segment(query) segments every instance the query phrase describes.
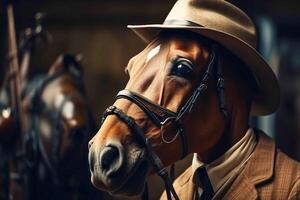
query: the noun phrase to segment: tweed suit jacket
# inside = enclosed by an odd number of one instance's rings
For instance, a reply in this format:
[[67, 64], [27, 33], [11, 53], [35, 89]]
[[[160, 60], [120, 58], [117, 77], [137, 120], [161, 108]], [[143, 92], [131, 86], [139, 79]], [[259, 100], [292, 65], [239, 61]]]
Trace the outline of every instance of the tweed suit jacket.
[[[218, 195], [213, 197], [214, 200], [220, 199], [231, 200], [252, 200], [256, 199], [267, 200], [300, 200], [300, 163], [293, 160], [276, 148], [274, 141], [265, 134], [260, 131], [256, 131], [258, 142], [251, 157], [232, 183], [229, 187]], [[195, 186], [192, 180], [192, 170], [190, 166], [186, 171], [177, 178], [174, 183], [174, 187], [178, 195], [181, 200], [191, 200], [194, 198]], [[166, 196], [164, 192], [160, 200], [167, 200]]]

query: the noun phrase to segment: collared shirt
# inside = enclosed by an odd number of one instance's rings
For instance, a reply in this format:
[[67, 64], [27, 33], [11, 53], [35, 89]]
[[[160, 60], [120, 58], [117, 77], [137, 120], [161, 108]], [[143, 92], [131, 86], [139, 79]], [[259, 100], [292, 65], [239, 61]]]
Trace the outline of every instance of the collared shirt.
[[233, 146], [221, 156], [212, 162], [208, 164], [201, 163], [199, 156], [195, 153], [192, 164], [192, 169], [193, 175], [192, 175], [194, 183], [200, 192], [202, 190], [197, 179], [196, 170], [200, 167], [205, 167], [214, 191], [214, 196], [218, 196], [228, 186], [232, 183], [233, 179], [238, 173], [238, 171], [242, 169], [244, 165], [250, 157], [257, 143], [257, 140], [253, 129], [250, 128], [242, 139]]

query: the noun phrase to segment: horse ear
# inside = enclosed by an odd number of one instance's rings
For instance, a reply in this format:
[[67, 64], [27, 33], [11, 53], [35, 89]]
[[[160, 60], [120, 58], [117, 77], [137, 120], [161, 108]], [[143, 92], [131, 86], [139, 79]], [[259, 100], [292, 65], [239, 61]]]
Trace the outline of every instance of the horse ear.
[[80, 54], [75, 55], [69, 54], [65, 54], [64, 57], [64, 64], [65, 70], [69, 71], [71, 73], [76, 76], [80, 76], [82, 73], [82, 65], [81, 67], [82, 55]]
[[48, 75], [52, 75], [56, 73], [61, 70], [65, 70], [70, 72], [75, 75], [80, 75], [82, 72], [82, 68], [80, 64], [80, 63], [82, 59], [82, 55], [80, 54], [74, 55], [76, 56], [69, 54], [61, 54], [52, 65], [49, 70], [48, 73]]
[[65, 55], [64, 54], [60, 54], [53, 64], [52, 64], [50, 68], [49, 67], [48, 75], [52, 75], [56, 73], [58, 71], [64, 68], [64, 59]]

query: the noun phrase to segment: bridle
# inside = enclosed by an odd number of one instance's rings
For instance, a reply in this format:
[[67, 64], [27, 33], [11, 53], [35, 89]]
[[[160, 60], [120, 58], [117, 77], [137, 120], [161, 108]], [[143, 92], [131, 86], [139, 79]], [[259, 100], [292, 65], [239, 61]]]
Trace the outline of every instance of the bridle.
[[[117, 94], [116, 99], [126, 99], [132, 102], [145, 112], [145, 113], [156, 126], [162, 129], [163, 126], [167, 123], [172, 123], [173, 127], [177, 132], [173, 139], [169, 142], [176, 140], [177, 135], [180, 135], [182, 148], [182, 154], [181, 158], [183, 158], [187, 155], [189, 150], [188, 147], [187, 137], [184, 131], [184, 126], [182, 120], [185, 115], [191, 112], [197, 100], [207, 89], [209, 78], [213, 76], [213, 69], [217, 77], [217, 83], [216, 87], [218, 95], [219, 105], [220, 111], [225, 118], [227, 118], [228, 114], [225, 102], [225, 96], [224, 91], [225, 89], [221, 63], [220, 64], [219, 49], [218, 44], [213, 44], [211, 51], [210, 58], [203, 76], [198, 87], [194, 90], [192, 94], [178, 112], [174, 112], [168, 109], [164, 108], [148, 99], [134, 92], [127, 90], [122, 90]], [[171, 200], [173, 195], [174, 199], [179, 200], [179, 198], [172, 184], [172, 180], [162, 162], [158, 156], [154, 151], [148, 139], [132, 117], [127, 115], [120, 109], [115, 106], [111, 106], [103, 113], [102, 124], [108, 115], [114, 115], [127, 125], [133, 135], [137, 140], [146, 150], [149, 162], [152, 164], [157, 174], [163, 179], [165, 186], [168, 200]]]

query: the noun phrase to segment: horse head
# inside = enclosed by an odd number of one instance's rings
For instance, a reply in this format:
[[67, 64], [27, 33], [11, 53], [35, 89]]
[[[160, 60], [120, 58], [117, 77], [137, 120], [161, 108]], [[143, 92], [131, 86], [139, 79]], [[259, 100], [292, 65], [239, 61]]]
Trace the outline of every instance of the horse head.
[[[87, 143], [95, 126], [87, 98], [85, 94], [83, 82], [82, 71], [78, 58], [70, 55], [61, 55], [50, 68], [48, 73], [45, 76], [37, 77], [30, 81], [23, 93], [24, 121], [26, 128], [26, 132], [24, 135], [24, 141], [27, 153], [26, 158], [28, 163], [45, 173], [39, 173], [38, 180], [40, 183], [40, 189], [35, 191], [42, 195], [50, 188], [54, 185], [59, 185], [63, 188], [69, 188], [73, 192], [72, 196], [76, 195], [74, 191], [79, 190], [79, 185], [84, 182], [88, 184], [86, 180], [88, 177], [87, 170]], [[43, 187], [43, 184], [50, 184], [50, 186]], [[40, 161], [36, 155], [39, 154]], [[55, 195], [63, 195], [61, 194], [52, 194]]]
[[[242, 70], [243, 63], [225, 49], [214, 42], [188, 31], [174, 31], [168, 30], [162, 32], [141, 52], [130, 60], [125, 70], [130, 79], [125, 88], [117, 95], [115, 103], [105, 111], [101, 127], [89, 144], [89, 159], [92, 183], [98, 188], [116, 195], [136, 195], [142, 192], [148, 175], [156, 172], [163, 178], [167, 188], [173, 190], [164, 167], [176, 162], [191, 153], [198, 153], [205, 162], [215, 158], [232, 144], [239, 139], [241, 133], [248, 128], [241, 125], [248, 121], [248, 116], [252, 94], [252, 89], [244, 79], [251, 78], [246, 71]], [[242, 71], [245, 76], [238, 75]]]

